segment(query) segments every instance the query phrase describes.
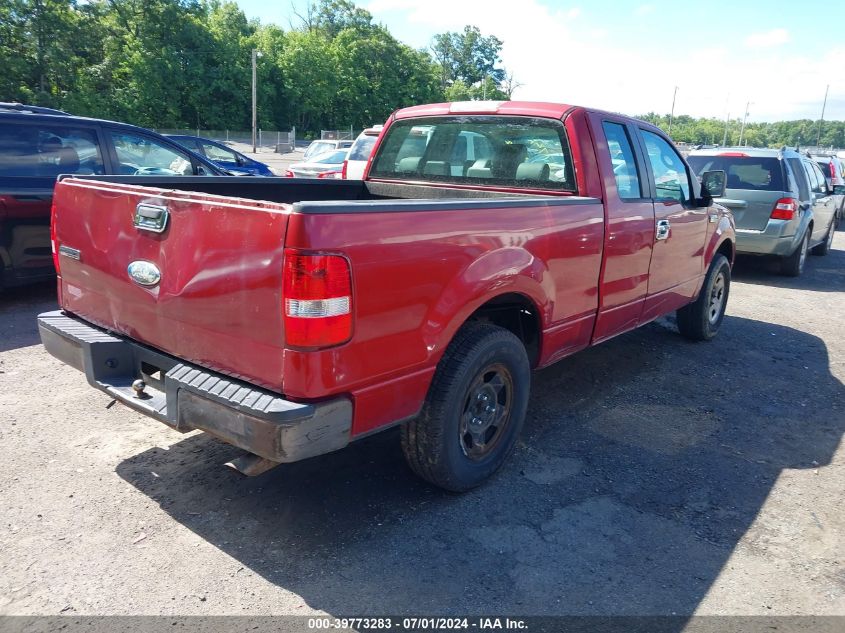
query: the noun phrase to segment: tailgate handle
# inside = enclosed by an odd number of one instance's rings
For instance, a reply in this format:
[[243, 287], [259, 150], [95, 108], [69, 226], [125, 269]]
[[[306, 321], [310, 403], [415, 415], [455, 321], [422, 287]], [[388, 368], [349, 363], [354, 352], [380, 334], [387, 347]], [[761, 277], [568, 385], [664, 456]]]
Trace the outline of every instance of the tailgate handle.
[[133, 224], [139, 229], [157, 233], [163, 233], [167, 226], [169, 215], [167, 207], [143, 203], [139, 203], [136, 208]]

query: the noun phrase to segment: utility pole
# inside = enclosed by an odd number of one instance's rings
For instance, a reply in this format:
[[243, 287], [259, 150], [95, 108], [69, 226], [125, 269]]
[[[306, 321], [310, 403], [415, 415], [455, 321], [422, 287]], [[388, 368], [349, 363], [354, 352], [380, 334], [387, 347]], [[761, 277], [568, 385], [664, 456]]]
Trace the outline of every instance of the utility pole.
[[820, 147], [820, 140], [822, 129], [822, 125], [826, 106], [826, 102], [828, 95], [829, 87], [829, 83], [826, 87], [825, 95], [821, 115], [821, 117], [819, 121], [817, 139], [817, 147]]
[[257, 99], [256, 83], [257, 67], [257, 58], [261, 56], [261, 53], [254, 48], [252, 51], [252, 135], [253, 153], [256, 153], [257, 149], [257, 107], [256, 103]]
[[743, 145], [742, 144], [743, 137], [747, 119], [749, 113], [748, 109], [751, 103], [749, 100], [746, 105], [745, 112], [741, 128], [739, 140], [739, 146]]
[[676, 99], [678, 88], [679, 87], [675, 86], [673, 95], [672, 106], [670, 114], [670, 119], [668, 127], [667, 135], [671, 137], [671, 130], [673, 121], [674, 111]]
[[723, 138], [722, 145], [723, 147], [727, 146], [727, 142], [728, 134], [730, 119], [730, 114], [729, 110], [726, 117], [725, 126], [725, 130]]

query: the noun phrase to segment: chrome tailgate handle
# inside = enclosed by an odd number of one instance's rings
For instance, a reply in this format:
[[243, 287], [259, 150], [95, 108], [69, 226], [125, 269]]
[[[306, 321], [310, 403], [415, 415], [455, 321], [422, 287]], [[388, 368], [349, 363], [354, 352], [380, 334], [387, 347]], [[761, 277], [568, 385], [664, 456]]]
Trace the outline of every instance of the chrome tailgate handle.
[[665, 240], [669, 237], [670, 233], [670, 222], [667, 220], [661, 220], [656, 223], [656, 231], [655, 240]]
[[133, 223], [138, 229], [157, 233], [162, 233], [166, 230], [169, 214], [167, 207], [143, 203], [139, 203], [136, 208]]

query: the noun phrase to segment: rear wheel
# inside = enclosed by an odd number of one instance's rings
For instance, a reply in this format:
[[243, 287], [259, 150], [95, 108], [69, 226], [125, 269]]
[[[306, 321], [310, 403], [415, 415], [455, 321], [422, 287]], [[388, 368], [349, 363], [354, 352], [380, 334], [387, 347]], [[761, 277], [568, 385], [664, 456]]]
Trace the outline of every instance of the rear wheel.
[[730, 262], [723, 254], [716, 254], [711, 263], [698, 299], [677, 311], [677, 322], [680, 333], [687, 338], [700, 341], [712, 339], [716, 335], [724, 317], [730, 288], [731, 274]]
[[809, 245], [811, 230], [808, 228], [801, 242], [794, 252], [781, 260], [781, 274], [786, 276], [797, 277], [801, 275], [804, 269]]
[[508, 330], [486, 323], [468, 323], [458, 332], [439, 364], [420, 415], [401, 428], [401, 444], [408, 464], [417, 475], [437, 486], [453, 492], [466, 491], [481, 484], [500, 468], [514, 448], [525, 417], [530, 386], [530, 366], [525, 348], [521, 341]]
[[811, 251], [813, 255], [820, 256], [826, 256], [832, 249], [832, 244], [836, 230], [837, 221], [835, 216], [831, 221], [824, 242], [814, 247]]

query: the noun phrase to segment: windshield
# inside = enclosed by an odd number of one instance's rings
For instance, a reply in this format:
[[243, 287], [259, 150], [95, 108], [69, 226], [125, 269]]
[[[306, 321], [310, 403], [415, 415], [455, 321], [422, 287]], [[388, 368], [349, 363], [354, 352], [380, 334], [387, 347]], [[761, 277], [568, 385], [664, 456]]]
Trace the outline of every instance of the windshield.
[[446, 116], [396, 121], [389, 129], [374, 160], [370, 177], [397, 180], [420, 180], [458, 184], [550, 189], [575, 192], [576, 188], [573, 164], [563, 126], [558, 120], [515, 116]]
[[691, 155], [687, 157], [688, 164], [699, 177], [704, 171], [721, 170], [726, 172], [726, 188], [731, 189], [785, 191], [782, 167], [780, 160], [774, 157], [728, 156], [709, 156]]

